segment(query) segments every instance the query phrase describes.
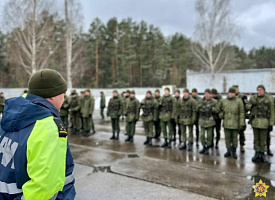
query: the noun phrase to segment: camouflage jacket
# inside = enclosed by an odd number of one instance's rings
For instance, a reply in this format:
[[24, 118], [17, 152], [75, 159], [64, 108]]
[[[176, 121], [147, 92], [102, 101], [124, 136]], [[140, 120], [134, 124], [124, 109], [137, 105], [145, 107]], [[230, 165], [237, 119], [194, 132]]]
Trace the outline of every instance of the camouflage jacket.
[[176, 105], [176, 99], [170, 95], [168, 96], [163, 96], [161, 99], [159, 104], [160, 108], [160, 119], [164, 121], [170, 121], [171, 119], [175, 119]]
[[140, 106], [140, 105], [139, 101], [135, 98], [129, 98], [126, 103], [125, 113], [124, 113], [126, 117], [126, 121], [129, 122], [131, 122], [139, 120]]
[[177, 112], [177, 117], [176, 121], [180, 124], [187, 125], [192, 125], [195, 123], [197, 116], [197, 102], [193, 98], [189, 96], [186, 100], [185, 98], [180, 98], [177, 108], [176, 114]]
[[121, 98], [117, 97], [112, 97], [109, 101], [107, 109], [107, 116], [110, 116], [112, 118], [118, 118], [122, 115], [123, 109], [123, 102]]
[[141, 108], [143, 111], [143, 113], [141, 117], [144, 122], [155, 121], [157, 121], [158, 107], [158, 103], [156, 99], [152, 97], [148, 98], [147, 97], [141, 101]]
[[82, 108], [81, 109], [82, 117], [87, 118], [85, 117], [89, 117], [89, 115], [92, 115], [94, 110], [94, 103], [95, 101], [93, 96], [85, 96], [83, 100]]
[[63, 103], [61, 108], [60, 109], [60, 116], [63, 116], [61, 117], [66, 116], [69, 114], [69, 106], [70, 108], [68, 97], [65, 97], [65, 99]]

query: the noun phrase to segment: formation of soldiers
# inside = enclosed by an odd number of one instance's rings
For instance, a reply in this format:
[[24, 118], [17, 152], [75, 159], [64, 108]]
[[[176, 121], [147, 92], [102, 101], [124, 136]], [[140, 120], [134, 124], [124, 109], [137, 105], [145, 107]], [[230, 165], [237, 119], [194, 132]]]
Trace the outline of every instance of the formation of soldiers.
[[[169, 87], [164, 89], [164, 95], [160, 97], [160, 91], [156, 90], [154, 96], [150, 90], [146, 92], [146, 96], [140, 103], [135, 97], [135, 92], [129, 90], [123, 93], [122, 98], [115, 89], [113, 95], [108, 104], [107, 115], [111, 117], [113, 134], [110, 140], [119, 140], [120, 129], [119, 118], [125, 116], [126, 122], [126, 131], [127, 137], [126, 142], [134, 142], [135, 128], [136, 123], [139, 119], [141, 109], [142, 112], [141, 117], [144, 126], [146, 139], [144, 145], [153, 146], [153, 138], [159, 139], [162, 133], [164, 141], [161, 147], [166, 148], [171, 148], [172, 142], [176, 143], [178, 137], [179, 143], [179, 150], [185, 150], [192, 151], [194, 142], [199, 146], [199, 140], [203, 148], [198, 152], [201, 154], [209, 154], [210, 149], [214, 147], [218, 149], [219, 145], [221, 125], [223, 124], [227, 151], [223, 156], [237, 158], [238, 137], [239, 137], [240, 151], [244, 153], [246, 122], [246, 118], [249, 119], [248, 123], [252, 125], [254, 137], [254, 146], [255, 154], [252, 159], [253, 162], [268, 162], [265, 153], [266, 151], [269, 156], [273, 156], [270, 147], [270, 133], [274, 124], [274, 98], [265, 92], [265, 88], [262, 84], [257, 87], [257, 94], [253, 95], [248, 101], [247, 96], [240, 94], [238, 86], [234, 85], [228, 91], [228, 95], [225, 99], [216, 89], [205, 89], [203, 97], [199, 97], [196, 88], [192, 89], [191, 95], [189, 89], [185, 88], [181, 97], [179, 89], [175, 91], [174, 96], [171, 95]], [[193, 130], [194, 126], [196, 130], [196, 138], [194, 137]]]
[[[87, 137], [93, 134], [95, 134], [95, 129], [93, 120], [93, 116], [95, 100], [91, 93], [89, 89], [80, 92], [80, 96], [75, 90], [72, 91], [70, 96], [69, 97], [65, 96], [65, 100], [60, 110], [60, 116], [65, 126], [68, 127], [69, 125], [69, 120], [68, 122], [69, 118], [71, 122], [71, 127], [73, 130], [73, 135], [79, 135], [82, 128], [85, 132], [83, 136]], [[104, 94], [102, 91], [102, 96], [104, 96]], [[105, 101], [104, 104], [105, 106]]]

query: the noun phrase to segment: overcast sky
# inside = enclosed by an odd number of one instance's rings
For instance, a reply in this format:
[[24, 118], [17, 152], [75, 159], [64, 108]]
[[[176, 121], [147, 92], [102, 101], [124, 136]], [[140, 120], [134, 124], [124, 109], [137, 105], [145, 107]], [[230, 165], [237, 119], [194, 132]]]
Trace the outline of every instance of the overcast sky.
[[[87, 31], [92, 20], [97, 17], [105, 23], [112, 17], [116, 17], [119, 21], [124, 18], [131, 17], [135, 21], [139, 21], [143, 20], [150, 24], [152, 24], [159, 27], [165, 36], [178, 32], [182, 33], [188, 37], [192, 37], [196, 21], [195, 4], [195, 0], [78, 0], [82, 3], [83, 17], [83, 26], [85, 31]], [[241, 30], [240, 37], [235, 43], [239, 46], [249, 50], [255, 47], [257, 48], [261, 46], [271, 47], [275, 48], [275, 0], [232, 0], [231, 7], [232, 15], [236, 20]], [[58, 6], [62, 8], [64, 0], [57, 0]], [[3, 4], [6, 0], [0, 0], [0, 8], [2, 8]]]

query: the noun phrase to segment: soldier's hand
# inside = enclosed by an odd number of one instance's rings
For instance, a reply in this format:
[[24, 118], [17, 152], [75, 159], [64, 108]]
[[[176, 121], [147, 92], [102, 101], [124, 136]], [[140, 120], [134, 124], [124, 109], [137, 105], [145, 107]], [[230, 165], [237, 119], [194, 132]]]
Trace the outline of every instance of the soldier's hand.
[[268, 126], [268, 130], [269, 132], [273, 131], [273, 126]]
[[172, 123], [176, 122], [175, 121], [174, 118], [171, 118], [170, 121]]

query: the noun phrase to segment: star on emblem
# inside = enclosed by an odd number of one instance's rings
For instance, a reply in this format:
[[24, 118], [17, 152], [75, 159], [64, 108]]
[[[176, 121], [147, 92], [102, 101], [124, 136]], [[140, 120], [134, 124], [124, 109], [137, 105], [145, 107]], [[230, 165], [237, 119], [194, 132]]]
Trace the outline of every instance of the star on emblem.
[[269, 192], [266, 190], [270, 187], [261, 181], [263, 180], [260, 179], [259, 183], [257, 183], [251, 187], [253, 188], [255, 193], [255, 197], [259, 197], [258, 196], [262, 197], [262, 196], [266, 197], [266, 193]]

